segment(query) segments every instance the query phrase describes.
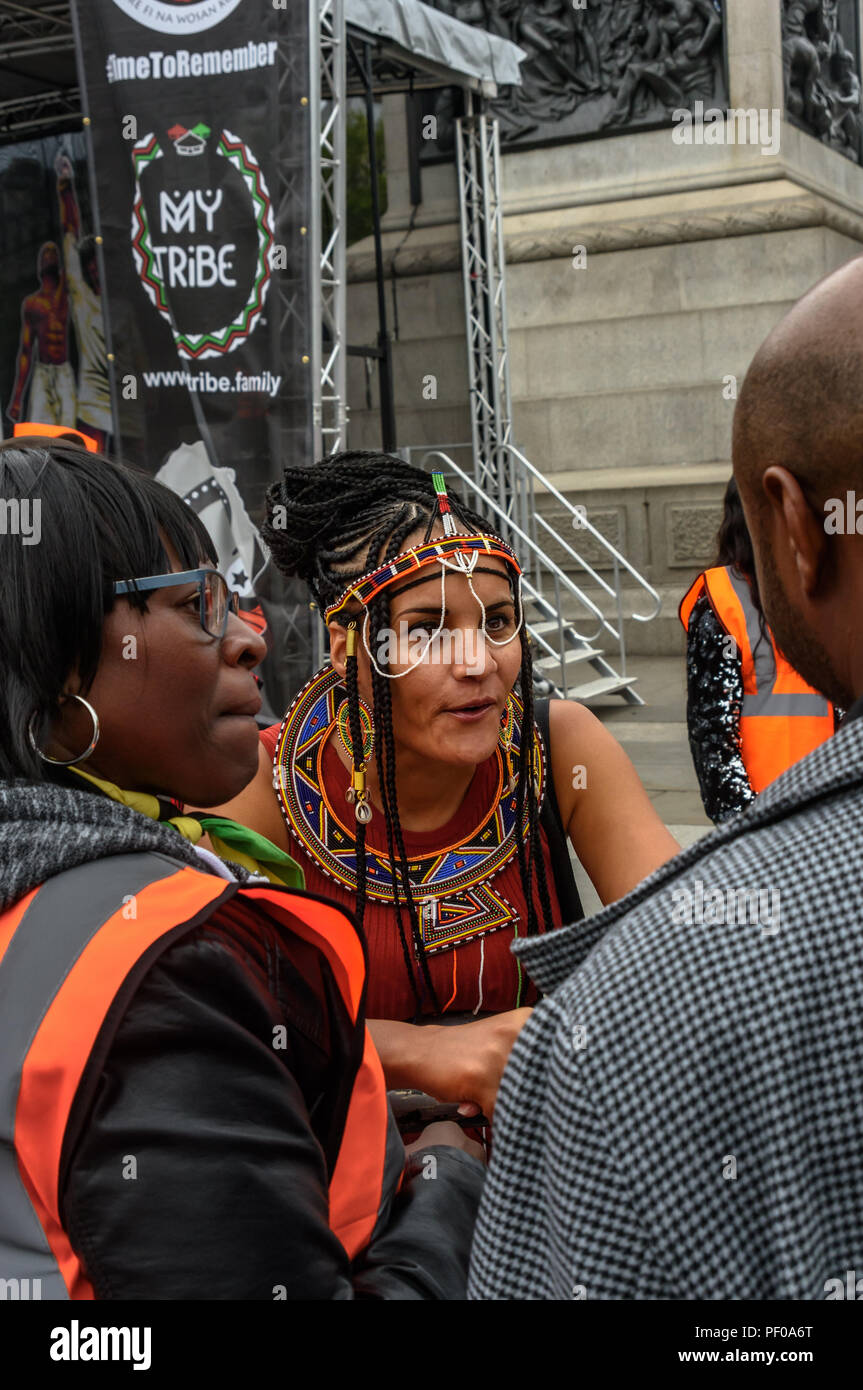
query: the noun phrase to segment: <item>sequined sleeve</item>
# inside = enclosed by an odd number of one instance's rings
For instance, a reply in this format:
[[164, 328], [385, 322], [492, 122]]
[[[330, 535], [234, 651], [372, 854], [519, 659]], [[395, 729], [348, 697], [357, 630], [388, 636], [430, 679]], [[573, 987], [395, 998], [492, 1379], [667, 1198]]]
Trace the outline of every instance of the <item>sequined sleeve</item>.
[[740, 754], [740, 723], [743, 689], [740, 659], [726, 656], [725, 635], [706, 596], [702, 593], [693, 607], [688, 630], [687, 665], [687, 716], [689, 741], [705, 811], [716, 823], [726, 820], [752, 802], [754, 795]]

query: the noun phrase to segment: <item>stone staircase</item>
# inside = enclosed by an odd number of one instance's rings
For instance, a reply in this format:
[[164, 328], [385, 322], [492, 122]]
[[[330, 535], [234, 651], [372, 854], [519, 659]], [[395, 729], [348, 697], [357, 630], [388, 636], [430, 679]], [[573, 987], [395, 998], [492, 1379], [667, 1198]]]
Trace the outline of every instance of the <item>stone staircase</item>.
[[[534, 643], [533, 658], [534, 682], [538, 695], [573, 699], [586, 703], [616, 696], [633, 705], [641, 704], [641, 699], [634, 689], [637, 678], [615, 669], [604, 655], [601, 647], [583, 639], [573, 626], [561, 620], [559, 614], [547, 616], [553, 605], [537, 596], [525, 598], [525, 615], [528, 631]], [[525, 580], [525, 592], [529, 582]]]
[[[623, 613], [623, 631], [627, 665], [629, 656], [684, 658], [686, 649], [686, 637], [678, 616], [679, 604], [689, 586], [690, 578], [687, 574], [682, 576], [680, 584], [656, 586], [662, 602], [660, 614], [648, 623], [638, 621], [631, 616], [643, 605], [643, 596], [637, 591], [624, 588], [621, 592], [621, 606]], [[584, 632], [595, 631], [597, 623], [583, 608], [563, 597], [562, 614], [565, 626], [574, 627]], [[617, 619], [616, 606], [603, 592], [585, 580], [580, 585], [605, 617], [615, 624]]]

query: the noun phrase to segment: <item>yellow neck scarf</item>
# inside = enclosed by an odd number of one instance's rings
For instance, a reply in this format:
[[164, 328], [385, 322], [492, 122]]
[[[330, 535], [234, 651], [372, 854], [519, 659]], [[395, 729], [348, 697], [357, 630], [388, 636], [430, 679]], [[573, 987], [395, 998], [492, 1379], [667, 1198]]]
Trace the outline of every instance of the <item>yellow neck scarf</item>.
[[304, 889], [305, 881], [301, 866], [289, 855], [263, 836], [235, 822], [218, 817], [203, 817], [204, 825], [198, 818], [180, 815], [162, 819], [160, 801], [156, 796], [141, 792], [129, 792], [78, 767], [71, 767], [70, 771], [90, 782], [111, 799], [163, 824], [172, 826], [185, 839], [195, 846], [207, 832], [214, 854], [225, 862], [238, 864], [273, 883], [296, 889]]
[[[111, 799], [132, 809], [153, 820], [160, 821], [160, 803], [156, 796], [142, 792], [129, 792], [122, 789], [115, 784], [84, 771], [79, 766], [68, 769], [93, 784]], [[194, 818], [179, 815], [161, 823], [172, 825], [182, 836], [193, 844], [197, 844], [203, 836], [204, 831], [199, 821]]]

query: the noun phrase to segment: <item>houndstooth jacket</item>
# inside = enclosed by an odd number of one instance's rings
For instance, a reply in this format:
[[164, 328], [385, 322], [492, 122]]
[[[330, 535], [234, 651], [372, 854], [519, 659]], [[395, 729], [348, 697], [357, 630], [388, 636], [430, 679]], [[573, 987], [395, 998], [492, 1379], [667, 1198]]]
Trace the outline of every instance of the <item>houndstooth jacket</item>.
[[535, 1299], [825, 1299], [853, 1289], [863, 1270], [863, 722], [856, 705], [849, 723], [761, 794], [750, 808], [661, 868], [631, 894], [588, 920], [514, 947], [545, 996], [523, 1030], [507, 1065], [495, 1113], [495, 1144], [473, 1246], [469, 1297]]

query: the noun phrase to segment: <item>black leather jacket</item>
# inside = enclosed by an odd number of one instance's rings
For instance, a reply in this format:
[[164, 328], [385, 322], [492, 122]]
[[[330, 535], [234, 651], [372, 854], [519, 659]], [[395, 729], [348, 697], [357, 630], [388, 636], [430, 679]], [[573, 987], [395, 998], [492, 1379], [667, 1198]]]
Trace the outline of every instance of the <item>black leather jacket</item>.
[[[437, 1164], [411, 1160], [400, 1192], [396, 1192], [404, 1151], [391, 1119], [383, 1208], [371, 1243], [352, 1266], [328, 1223], [328, 1181], [337, 1156], [345, 1112], [345, 1076], [351, 1074], [351, 1033], [329, 965], [319, 951], [262, 914], [253, 928], [235, 902], [227, 901], [207, 921], [155, 956], [145, 956], [106, 1019], [81, 1081], [66, 1132], [60, 1172], [60, 1217], [100, 1299], [463, 1299], [471, 1238], [484, 1175], [483, 1165], [462, 1151], [441, 1147], [430, 1150]], [[274, 1026], [287, 1028], [287, 1046], [273, 1048]]]

